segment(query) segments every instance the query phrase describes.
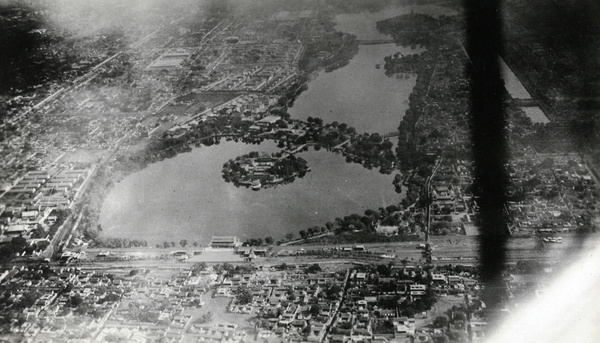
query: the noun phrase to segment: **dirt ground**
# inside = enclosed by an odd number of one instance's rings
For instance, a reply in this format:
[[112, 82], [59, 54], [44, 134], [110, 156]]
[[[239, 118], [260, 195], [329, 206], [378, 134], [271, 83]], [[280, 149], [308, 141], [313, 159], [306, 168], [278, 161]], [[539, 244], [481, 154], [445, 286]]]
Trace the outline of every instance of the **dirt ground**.
[[[211, 297], [215, 290], [211, 290], [203, 296], [204, 305], [200, 308], [194, 309], [187, 309], [184, 314], [192, 315], [190, 326], [198, 322], [201, 317], [209, 312], [212, 312], [212, 320], [210, 323], [206, 323], [207, 326], [214, 326], [218, 324], [236, 324], [237, 326], [236, 330], [242, 330], [249, 333], [249, 338], [253, 338], [254, 326], [254, 321], [256, 318], [256, 313], [248, 314], [227, 313], [227, 308], [232, 298], [226, 297]], [[187, 343], [198, 342], [198, 337], [191, 333], [185, 332], [182, 342]]]
[[106, 153], [107, 155], [107, 150], [90, 150], [78, 149], [74, 151], [65, 153], [60, 159], [59, 162], [65, 163], [74, 162], [91, 163], [95, 163], [99, 161]]

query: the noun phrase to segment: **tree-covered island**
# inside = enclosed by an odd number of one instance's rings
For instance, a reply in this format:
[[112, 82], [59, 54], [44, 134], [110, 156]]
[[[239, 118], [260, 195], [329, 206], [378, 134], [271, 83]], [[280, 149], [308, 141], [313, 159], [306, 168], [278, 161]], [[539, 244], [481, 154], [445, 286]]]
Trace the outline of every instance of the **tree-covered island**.
[[305, 160], [292, 154], [285, 155], [281, 152], [269, 154], [265, 153], [252, 152], [238, 157], [234, 160], [230, 160], [223, 165], [223, 177], [226, 182], [231, 182], [238, 187], [243, 186], [249, 187], [255, 190], [262, 188], [271, 187], [275, 185], [292, 182], [297, 177], [301, 178], [310, 170]]

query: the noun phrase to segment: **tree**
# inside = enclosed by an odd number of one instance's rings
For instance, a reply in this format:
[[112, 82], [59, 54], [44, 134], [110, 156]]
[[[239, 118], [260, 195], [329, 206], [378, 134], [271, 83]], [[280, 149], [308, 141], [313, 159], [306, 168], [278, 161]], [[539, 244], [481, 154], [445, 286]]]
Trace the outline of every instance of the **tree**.
[[195, 263], [192, 267], [192, 275], [196, 276], [202, 271], [206, 270], [208, 266], [206, 262], [201, 262], [199, 263]]
[[305, 336], [306, 336], [310, 335], [311, 331], [311, 325], [309, 324], [302, 330], [302, 334]]
[[392, 213], [400, 211], [400, 207], [399, 207], [395, 205], [391, 205], [385, 208], [385, 209], [388, 213], [392, 214]]
[[466, 343], [467, 341], [467, 336], [465, 332], [461, 331], [447, 331], [446, 333], [449, 339], [453, 342], [462, 343]]
[[296, 298], [296, 296], [292, 288], [291, 288], [287, 290], [286, 294], [287, 300], [291, 301], [292, 303]]
[[210, 322], [213, 320], [213, 316], [212, 312], [209, 311], [200, 317], [198, 321], [201, 324], [205, 324]]
[[282, 95], [278, 100], [278, 105], [281, 106], [286, 106], [289, 100], [289, 99], [286, 95]]
[[76, 294], [70, 298], [70, 303], [71, 307], [78, 307], [83, 301], [82, 297], [78, 294]]
[[336, 300], [338, 297], [341, 290], [342, 290], [340, 286], [336, 284], [335, 284], [331, 286], [325, 291], [326, 297], [327, 299], [332, 300]]
[[269, 236], [268, 235], [265, 239], [265, 243], [268, 245], [272, 245], [274, 242], [274, 241], [273, 237]]
[[126, 335], [122, 333], [109, 333], [105, 335], [104, 336], [103, 340], [107, 342], [125, 342], [128, 340]]
[[18, 252], [26, 248], [27, 246], [27, 240], [23, 237], [15, 237], [11, 239], [11, 244], [15, 252]]
[[321, 309], [319, 305], [317, 304], [312, 304], [309, 310], [309, 314], [314, 317], [315, 317], [319, 314]]
[[437, 328], [446, 328], [448, 324], [448, 318], [445, 316], [439, 316], [437, 317], [436, 317], [433, 323], [433, 325]]
[[236, 268], [231, 264], [226, 262], [224, 263], [223, 263], [222, 267], [225, 271], [230, 272], [234, 270]]
[[245, 305], [251, 303], [253, 299], [253, 296], [251, 290], [247, 287], [243, 286], [245, 287], [239, 287], [236, 291], [236, 300], [237, 304], [241, 305]]
[[316, 273], [322, 270], [319, 264], [314, 264], [310, 266], [306, 269], [307, 273], [312, 273], [310, 274]]
[[290, 241], [294, 238], [294, 234], [293, 233], [289, 233], [285, 235], [286, 240]]
[[382, 277], [386, 277], [390, 276], [391, 272], [391, 268], [388, 266], [384, 264], [383, 264], [376, 266], [377, 271]]
[[186, 239], [182, 239], [180, 242], [180, 245], [183, 247], [185, 247], [187, 244], [188, 243]]
[[42, 250], [42, 251], [46, 249], [50, 244], [50, 242], [46, 241], [41, 241], [37, 243], [36, 242], [37, 249]]
[[299, 233], [302, 239], [303, 238], [304, 240], [304, 237], [305, 239], [307, 234], [305, 230], [300, 230]]
[[449, 343], [450, 341], [448, 336], [444, 334], [437, 336], [433, 336], [433, 339], [435, 343]]
[[381, 145], [382, 150], [391, 150], [393, 146], [393, 144], [389, 139], [385, 139], [381, 144]]
[[378, 144], [382, 142], [383, 139], [382, 138], [378, 133], [374, 133], [370, 135], [369, 139], [371, 142], [378, 143]]

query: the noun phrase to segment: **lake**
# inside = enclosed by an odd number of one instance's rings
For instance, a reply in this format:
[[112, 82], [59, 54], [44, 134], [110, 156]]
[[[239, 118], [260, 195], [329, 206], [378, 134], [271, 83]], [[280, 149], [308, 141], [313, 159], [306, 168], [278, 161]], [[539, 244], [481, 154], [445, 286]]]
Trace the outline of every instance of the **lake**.
[[[200, 148], [154, 164], [125, 178], [109, 192], [102, 209], [100, 219], [105, 237], [116, 237], [145, 239], [151, 244], [184, 239], [206, 245], [213, 235], [236, 235], [242, 239], [273, 237], [277, 240], [292, 232], [297, 238], [299, 231], [314, 226], [322, 226], [338, 217], [399, 203], [404, 195], [395, 193], [392, 183], [393, 175], [382, 175], [376, 170], [368, 170], [358, 164], [346, 164], [344, 156], [324, 151], [311, 151], [300, 154], [312, 169], [305, 177], [292, 183], [254, 192], [245, 188], [238, 188], [222, 179], [221, 168], [227, 160], [252, 151], [278, 152], [274, 142], [266, 142], [258, 146], [224, 141], [218, 145]], [[424, 50], [405, 48], [390, 44], [360, 46], [359, 52], [348, 65], [329, 73], [322, 72], [308, 84], [308, 90], [299, 95], [290, 111], [292, 118], [305, 119], [309, 116], [318, 117], [327, 122], [337, 121], [355, 127], [358, 132], [377, 132], [385, 134], [396, 130], [408, 105], [408, 98], [416, 81], [415, 76], [408, 75], [398, 78], [385, 76], [383, 67], [376, 69], [377, 64], [383, 65], [383, 57], [398, 52], [404, 54], [419, 53]], [[386, 11], [363, 17], [358, 15], [338, 17], [338, 29], [355, 34], [358, 27], [368, 32], [375, 28], [375, 21], [399, 14]], [[410, 9], [402, 8], [398, 12], [410, 13]], [[352, 18], [354, 26], [348, 24]], [[369, 38], [358, 35], [360, 39]]]
[[[299, 95], [289, 111], [293, 118], [305, 119], [309, 116], [321, 118], [326, 123], [336, 121], [353, 127], [359, 132], [369, 132], [388, 133], [396, 130], [408, 106], [408, 98], [416, 82], [416, 75], [405, 75], [405, 78], [389, 77], [385, 75], [383, 67], [383, 58], [398, 52], [405, 54], [421, 53], [424, 49], [414, 49], [406, 48], [392, 44], [382, 44], [380, 45], [360, 45], [358, 53], [347, 66], [328, 73], [321, 71], [316, 78], [308, 84], [308, 89]], [[376, 68], [377, 63], [381, 65], [380, 69]]]
[[227, 160], [252, 151], [274, 152], [279, 150], [273, 142], [266, 141], [260, 145], [249, 145], [223, 141], [218, 145], [200, 148], [154, 164], [125, 178], [112, 189], [105, 201], [100, 217], [104, 236], [145, 239], [152, 244], [168, 241], [178, 242], [182, 239], [207, 244], [213, 235], [236, 235], [241, 238], [263, 238], [269, 235], [279, 240], [289, 233], [294, 233], [297, 238], [300, 230], [315, 226], [324, 226], [326, 222], [354, 213], [362, 214], [365, 210], [398, 203], [402, 197], [394, 191], [392, 184], [393, 175], [382, 175], [376, 170], [368, 170], [358, 164], [346, 163], [344, 156], [323, 150], [317, 151], [312, 150], [299, 154], [313, 170], [303, 178], [298, 178], [292, 183], [255, 191], [242, 187], [238, 188], [222, 179], [221, 168]]
[[[316, 78], [308, 84], [308, 90], [300, 94], [289, 111], [293, 118], [305, 119], [309, 116], [321, 118], [326, 123], [336, 121], [353, 127], [359, 132], [379, 133], [386, 134], [396, 130], [408, 106], [408, 98], [416, 82], [416, 75], [403, 75], [399, 77], [387, 77], [383, 68], [383, 58], [398, 52], [404, 55], [422, 53], [424, 48], [412, 49], [392, 44], [382, 44], [380, 45], [361, 45], [357, 54], [345, 67], [329, 72], [321, 71]], [[375, 22], [388, 18], [413, 12], [427, 14], [434, 16], [458, 14], [455, 10], [434, 5], [391, 8], [381, 12], [344, 14], [335, 17], [336, 30], [352, 34], [363, 40], [389, 39], [390, 37], [377, 31]], [[380, 69], [375, 68], [380, 63]]]
[[529, 107], [521, 107], [521, 111], [522, 109], [526, 115], [530, 118], [533, 123], [540, 123], [545, 124], [550, 122], [550, 121], [545, 114], [542, 109], [538, 106], [533, 106]]
[[[506, 89], [513, 99], [527, 100], [532, 99], [531, 95], [509, 66], [505, 62], [502, 58], [500, 58], [501, 74]], [[525, 115], [529, 117], [533, 123], [549, 123], [550, 121], [539, 106], [528, 106], [526, 107], [521, 107], [525, 114]]]
[[512, 70], [505, 62], [502, 58], [500, 58], [501, 76], [504, 82], [506, 89], [513, 99], [532, 99], [530, 94]]
[[382, 20], [412, 13], [416, 13], [429, 15], [433, 17], [458, 15], [460, 13], [455, 9], [431, 4], [419, 5], [400, 7], [391, 7], [382, 11], [370, 13], [368, 12], [344, 14], [337, 15], [335, 19], [336, 25], [336, 30], [356, 35], [358, 39], [365, 40], [389, 39], [390, 37], [379, 32], [376, 28], [376, 22]]

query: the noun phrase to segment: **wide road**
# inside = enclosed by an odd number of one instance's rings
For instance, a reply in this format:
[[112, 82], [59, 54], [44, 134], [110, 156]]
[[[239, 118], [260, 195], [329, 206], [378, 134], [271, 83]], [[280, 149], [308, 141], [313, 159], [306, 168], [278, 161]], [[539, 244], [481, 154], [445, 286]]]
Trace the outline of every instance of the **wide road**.
[[[341, 252], [342, 248], [353, 248], [352, 244], [332, 245], [274, 246], [268, 248], [270, 257], [266, 258], [258, 257], [252, 263], [272, 265], [284, 263], [289, 264], [350, 264], [354, 262], [373, 263], [378, 264], [391, 262], [397, 264], [408, 262], [409, 264], [424, 263], [423, 250], [417, 247], [423, 242], [401, 242], [397, 243], [377, 243], [361, 244], [368, 252]], [[73, 261], [74, 265], [89, 268], [163, 268], [173, 269], [186, 268], [197, 262], [206, 262], [210, 264], [225, 263], [245, 264], [243, 257], [230, 251], [203, 251], [202, 247], [185, 246], [185, 248], [177, 247], [166, 248], [90, 249], [81, 249], [87, 253], [81, 261]], [[576, 235], [564, 233], [562, 243], [541, 243], [535, 238], [527, 238], [511, 239], [507, 247], [507, 263], [529, 260], [545, 261], [554, 263], [569, 260], [600, 244], [600, 237], [596, 235], [587, 238], [583, 241], [579, 241]], [[432, 237], [431, 243], [433, 247], [433, 265], [455, 264], [474, 265], [478, 263], [478, 246], [476, 237], [456, 236]], [[174, 251], [186, 251], [190, 258], [178, 262], [173, 255]], [[111, 258], [98, 257], [98, 252], [111, 250]], [[120, 257], [124, 260], [113, 260]]]

